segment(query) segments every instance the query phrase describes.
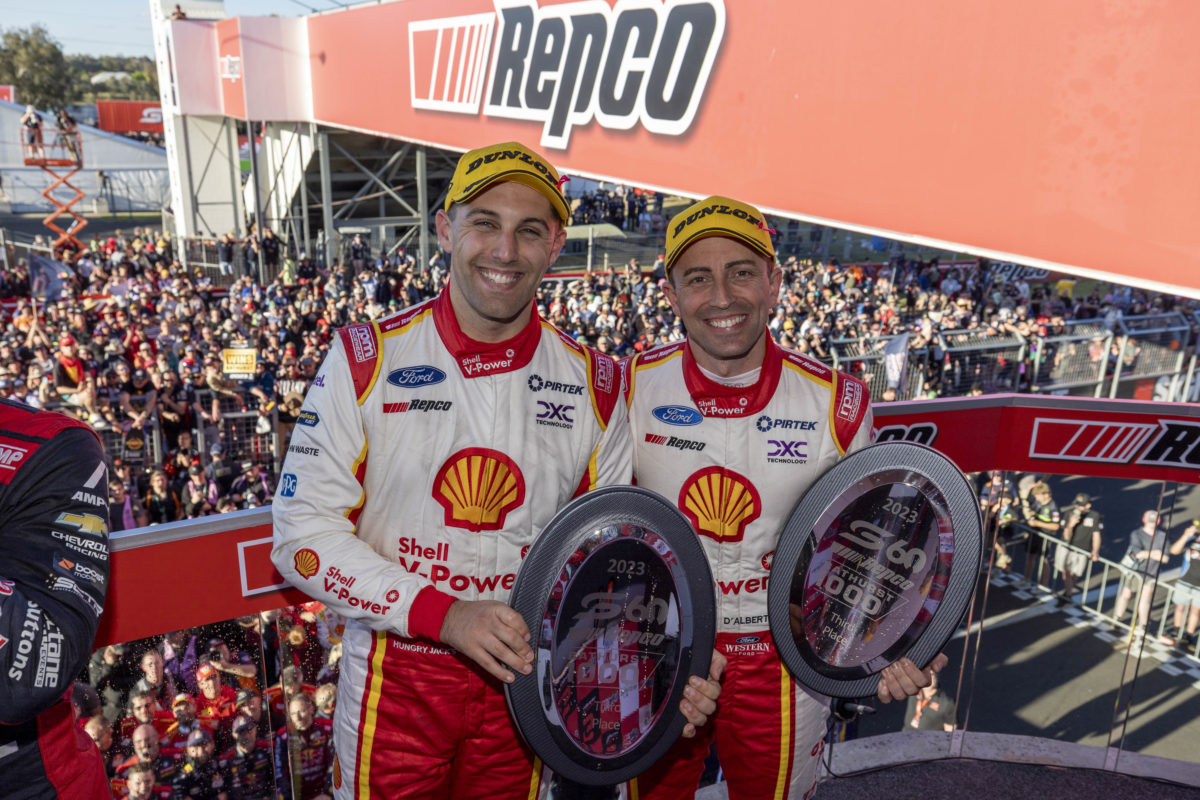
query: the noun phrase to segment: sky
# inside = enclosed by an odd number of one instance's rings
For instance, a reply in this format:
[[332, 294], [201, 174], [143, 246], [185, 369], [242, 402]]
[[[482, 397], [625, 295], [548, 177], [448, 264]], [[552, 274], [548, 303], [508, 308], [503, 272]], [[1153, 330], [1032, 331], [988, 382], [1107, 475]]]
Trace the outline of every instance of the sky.
[[[68, 54], [153, 56], [153, 45], [150, 25], [150, 0], [0, 0], [0, 29], [27, 28], [40, 23]], [[344, 4], [345, 0], [224, 0], [226, 16], [301, 16], [310, 13], [309, 9], [327, 10]], [[183, 9], [188, 9], [188, 0], [182, 0]], [[213, 5], [212, 0], [206, 0], [205, 6]]]

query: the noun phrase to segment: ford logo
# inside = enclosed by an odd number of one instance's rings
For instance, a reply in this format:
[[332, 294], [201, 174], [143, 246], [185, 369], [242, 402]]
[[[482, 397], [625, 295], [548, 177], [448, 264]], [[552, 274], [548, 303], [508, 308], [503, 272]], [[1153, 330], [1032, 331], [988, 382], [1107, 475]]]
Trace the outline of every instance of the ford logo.
[[446, 373], [434, 367], [433, 366], [421, 366], [401, 368], [388, 373], [387, 382], [395, 386], [408, 388], [432, 385], [442, 382], [446, 377]]
[[748, 636], [743, 636], [736, 639], [734, 643], [741, 644], [747, 644], [756, 643], [760, 641], [760, 636], [746, 635]]
[[689, 407], [672, 405], [656, 407], [652, 411], [652, 415], [659, 420], [669, 425], [688, 426], [699, 424], [703, 417], [697, 410]]

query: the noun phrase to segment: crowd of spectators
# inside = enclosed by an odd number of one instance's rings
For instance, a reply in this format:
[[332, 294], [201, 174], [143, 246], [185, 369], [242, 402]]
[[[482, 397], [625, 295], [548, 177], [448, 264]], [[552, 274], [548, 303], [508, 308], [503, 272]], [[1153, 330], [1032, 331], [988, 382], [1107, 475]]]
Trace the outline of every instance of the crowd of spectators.
[[640, 234], [663, 233], [668, 220], [664, 212], [664, 195], [660, 192], [624, 187], [610, 190], [598, 186], [595, 190], [582, 193], [573, 203], [572, 214], [572, 225], [609, 223], [627, 232]]
[[[302, 401], [338, 326], [381, 317], [435, 295], [448, 277], [446, 257], [439, 253], [424, 265], [401, 248], [384, 257], [358, 236], [344, 262], [325, 270], [266, 231], [240, 242], [227, 235], [218, 242], [218, 269], [184, 268], [170, 236], [139, 228], [95, 239], [70, 263], [70, 276], [43, 305], [30, 301], [31, 277], [26, 259], [16, 259], [0, 273], [0, 395], [78, 415], [106, 434], [114, 461], [112, 496], [114, 529], [206, 515], [270, 502], [277, 456], [284, 451]], [[982, 338], [1021, 334], [1035, 344], [1040, 333], [1055, 334], [1073, 319], [1108, 319], [1157, 311], [1192, 310], [1191, 302], [1130, 288], [1097, 286], [1074, 298], [1068, 281], [1055, 285], [1022, 280], [999, 268], [954, 266], [902, 258], [874, 267], [818, 263], [791, 256], [782, 260], [783, 286], [769, 332], [781, 345], [829, 362], [836, 341], [860, 338], [869, 343], [908, 333], [908, 350], [930, 352], [915, 397], [1028, 389], [1035, 373], [1028, 361], [1001, 369], [985, 356], [959, 360], [940, 353], [939, 330]], [[618, 268], [546, 280], [535, 298], [542, 315], [583, 342], [620, 358], [684, 335], [665, 295], [662, 257], [645, 267], [635, 258]], [[222, 351], [230, 347], [251, 348], [256, 354], [254, 373], [231, 381], [223, 371]], [[641, 199], [657, 210], [660, 198], [630, 191], [622, 195], [595, 193], [578, 200], [575, 209], [616, 208], [613, 197]], [[246, 437], [235, 436], [228, 420], [250, 417], [254, 434], [275, 434], [274, 450], [248, 447]], [[877, 402], [897, 399], [894, 388], [875, 393]], [[854, 371], [862, 366], [843, 359], [842, 368]], [[272, 280], [259, 282], [260, 267]], [[138, 443], [162, 442], [157, 450]]]
[[75, 685], [72, 698], [78, 724], [94, 739], [103, 754], [114, 797], [136, 800], [204, 800], [221, 797], [231, 800], [310, 800], [331, 797], [333, 756], [331, 734], [344, 621], [319, 603], [308, 604], [101, 648], [93, 653], [85, 675]]

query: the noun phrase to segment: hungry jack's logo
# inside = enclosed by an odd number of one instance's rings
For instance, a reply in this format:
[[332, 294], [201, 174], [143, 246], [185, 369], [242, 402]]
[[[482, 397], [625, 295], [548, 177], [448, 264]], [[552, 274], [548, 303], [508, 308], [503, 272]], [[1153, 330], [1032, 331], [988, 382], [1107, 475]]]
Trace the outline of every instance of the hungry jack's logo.
[[436, 476], [433, 485], [433, 498], [444, 507], [444, 520], [446, 525], [476, 531], [497, 530], [503, 527], [507, 513], [523, 504], [525, 492], [525, 481], [517, 464], [505, 454], [486, 448], [468, 448], [453, 454], [443, 465]]
[[731, 470], [714, 466], [697, 471], [685, 481], [680, 491], [678, 505], [688, 518], [699, 535], [706, 536], [720, 542], [734, 542], [742, 540], [746, 526], [759, 517], [762, 510], [762, 502], [756, 489], [747, 478]]

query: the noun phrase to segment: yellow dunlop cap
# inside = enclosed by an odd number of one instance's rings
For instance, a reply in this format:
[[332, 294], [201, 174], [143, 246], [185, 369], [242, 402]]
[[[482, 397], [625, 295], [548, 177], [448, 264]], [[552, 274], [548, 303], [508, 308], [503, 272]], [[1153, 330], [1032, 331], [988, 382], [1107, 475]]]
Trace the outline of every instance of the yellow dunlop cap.
[[454, 203], [464, 203], [497, 182], [514, 181], [530, 187], [544, 195], [550, 202], [563, 225], [567, 224], [571, 212], [560, 187], [561, 179], [557, 170], [539, 154], [517, 142], [508, 142], [476, 149], [465, 153], [458, 162], [446, 198], [444, 208], [447, 212]]
[[694, 204], [678, 214], [671, 221], [667, 231], [665, 269], [669, 273], [675, 261], [688, 246], [703, 238], [714, 236], [721, 236], [739, 241], [764, 256], [773, 264], [775, 259], [775, 251], [770, 237], [771, 231], [766, 225], [764, 216], [753, 206], [722, 196], [711, 196]]

